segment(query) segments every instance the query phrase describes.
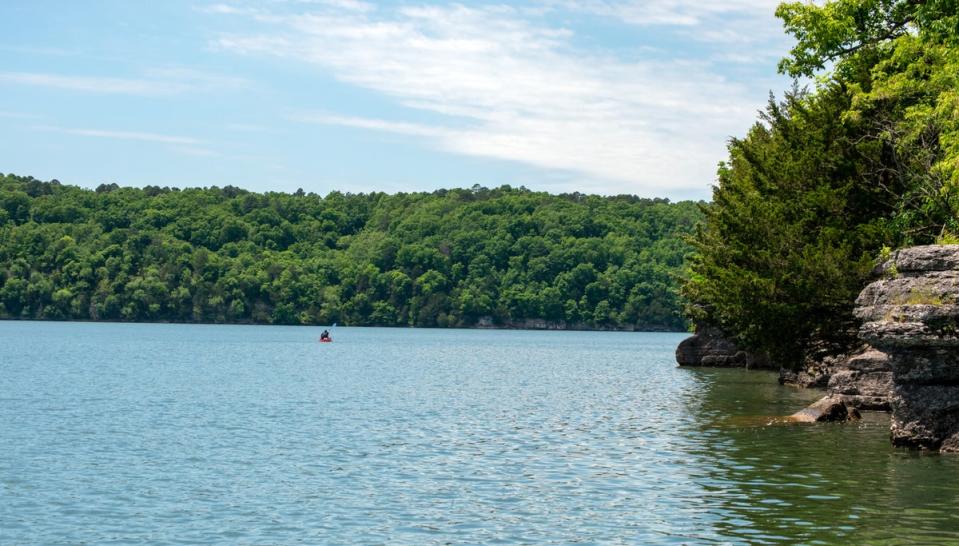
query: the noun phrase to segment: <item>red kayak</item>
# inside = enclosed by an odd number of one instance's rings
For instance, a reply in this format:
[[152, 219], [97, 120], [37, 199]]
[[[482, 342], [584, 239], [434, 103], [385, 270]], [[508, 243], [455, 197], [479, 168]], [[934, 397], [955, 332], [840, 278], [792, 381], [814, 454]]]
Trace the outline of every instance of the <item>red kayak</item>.
[[322, 343], [330, 343], [333, 341], [332, 338], [321, 338], [319, 341]]

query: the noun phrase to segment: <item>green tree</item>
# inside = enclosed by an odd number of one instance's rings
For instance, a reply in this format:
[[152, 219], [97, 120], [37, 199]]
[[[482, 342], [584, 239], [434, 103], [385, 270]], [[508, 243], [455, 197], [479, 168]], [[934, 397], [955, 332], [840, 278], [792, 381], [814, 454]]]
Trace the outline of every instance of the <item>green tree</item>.
[[[691, 249], [681, 239], [701, 217], [697, 205], [619, 196], [552, 195], [507, 187], [441, 190], [433, 193], [383, 194], [258, 194], [235, 188], [128, 188], [106, 183], [95, 191], [13, 175], [0, 175], [0, 317], [279, 323], [321, 323], [440, 326], [470, 325], [486, 316], [502, 324], [514, 319], [592, 321], [596, 303], [606, 299], [610, 327], [684, 327], [671, 276], [682, 268]], [[665, 310], [649, 316], [644, 308], [624, 313], [628, 293], [642, 281], [670, 285], [650, 296]]]
[[780, 104], [772, 100], [760, 120], [744, 138], [731, 141], [728, 161], [721, 165], [712, 204], [705, 209], [706, 222], [693, 239], [697, 251], [683, 288], [695, 320], [719, 325], [745, 347], [766, 352], [782, 365], [799, 365], [804, 358], [844, 350], [854, 343], [856, 322], [851, 313], [855, 297], [867, 281], [871, 265], [883, 247], [930, 242], [957, 229], [957, 125], [959, 106], [957, 95], [957, 13], [955, 0], [831, 0], [821, 3], [783, 3], [776, 12], [798, 43], [779, 68], [794, 76], [819, 75], [814, 91], [790, 91]]

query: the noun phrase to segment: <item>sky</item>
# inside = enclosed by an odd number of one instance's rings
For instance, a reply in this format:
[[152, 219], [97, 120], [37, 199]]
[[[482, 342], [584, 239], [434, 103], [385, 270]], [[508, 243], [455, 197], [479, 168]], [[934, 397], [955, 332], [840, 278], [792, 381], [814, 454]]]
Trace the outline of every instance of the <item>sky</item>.
[[745, 134], [772, 92], [779, 94], [791, 84], [775, 67], [791, 45], [773, 14], [778, 0], [535, 0], [524, 2], [462, 2], [330, 0], [262, 0], [258, 1], [148, 0], [6, 0], [0, 3], [0, 171], [91, 187], [106, 183], [135, 186], [237, 186], [256, 191], [369, 192], [431, 191], [440, 188], [512, 185], [540, 191], [623, 194], [680, 199], [708, 199], [729, 138]]

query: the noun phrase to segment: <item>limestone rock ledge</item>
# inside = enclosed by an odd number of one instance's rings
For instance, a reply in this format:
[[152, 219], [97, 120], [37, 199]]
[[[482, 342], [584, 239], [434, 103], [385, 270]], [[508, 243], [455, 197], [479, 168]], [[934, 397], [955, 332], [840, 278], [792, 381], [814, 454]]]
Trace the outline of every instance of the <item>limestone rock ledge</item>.
[[891, 365], [887, 354], [870, 347], [842, 361], [831, 374], [826, 387], [829, 394], [841, 396], [847, 405], [862, 410], [889, 411], [893, 388]]
[[804, 388], [821, 388], [826, 390], [828, 396], [840, 396], [847, 405], [858, 410], [881, 411], [889, 411], [892, 392], [892, 374], [887, 354], [867, 346], [857, 348], [852, 354], [828, 356], [817, 361], [810, 361], [797, 371], [781, 369], [779, 380], [780, 384]]
[[[876, 350], [861, 360], [862, 371], [883, 360], [883, 354], [891, 370], [892, 392], [891, 402], [892, 410], [891, 437], [895, 445], [942, 451], [959, 451], [959, 245], [932, 245], [906, 248], [895, 252], [881, 268], [885, 277], [865, 287], [857, 300], [856, 317], [863, 321], [858, 335]], [[842, 389], [843, 375], [835, 379], [837, 388]], [[869, 386], [856, 395], [869, 397]]]

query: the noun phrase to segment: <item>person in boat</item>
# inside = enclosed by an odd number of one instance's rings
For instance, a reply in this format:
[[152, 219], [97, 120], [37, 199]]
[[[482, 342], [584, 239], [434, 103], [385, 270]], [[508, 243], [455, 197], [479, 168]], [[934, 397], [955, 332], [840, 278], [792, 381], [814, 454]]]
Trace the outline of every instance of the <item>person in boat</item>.
[[330, 338], [330, 334], [328, 330], [324, 330], [321, 334], [320, 336], [320, 340], [329, 340]]

